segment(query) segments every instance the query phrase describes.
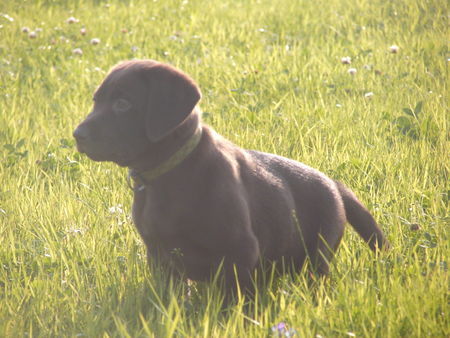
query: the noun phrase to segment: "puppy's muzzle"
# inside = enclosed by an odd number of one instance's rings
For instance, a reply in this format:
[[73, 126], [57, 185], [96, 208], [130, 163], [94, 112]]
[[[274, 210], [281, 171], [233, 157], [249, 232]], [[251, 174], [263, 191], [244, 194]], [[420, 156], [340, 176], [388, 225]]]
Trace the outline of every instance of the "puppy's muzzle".
[[89, 144], [90, 139], [91, 139], [89, 131], [85, 126], [80, 125], [74, 130], [73, 135], [76, 141], [78, 150], [79, 151], [83, 153], [84, 152], [83, 147], [84, 144], [84, 148], [88, 142]]
[[73, 135], [77, 142], [84, 143], [82, 142], [87, 142], [89, 139], [89, 133], [86, 127], [80, 126], [79, 126], [74, 130]]

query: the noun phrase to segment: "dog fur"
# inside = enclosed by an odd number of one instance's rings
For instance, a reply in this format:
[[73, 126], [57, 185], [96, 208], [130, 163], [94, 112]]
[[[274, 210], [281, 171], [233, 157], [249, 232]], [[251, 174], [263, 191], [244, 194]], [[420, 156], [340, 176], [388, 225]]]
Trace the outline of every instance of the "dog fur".
[[201, 128], [201, 139], [195, 149], [177, 166], [144, 185], [143, 189], [135, 189], [132, 211], [134, 222], [147, 247], [148, 259], [158, 261], [192, 280], [208, 280], [222, 264], [227, 290], [232, 292], [239, 284], [242, 289], [251, 289], [253, 272], [261, 262], [267, 261], [279, 266], [286, 264], [298, 272], [308, 257], [316, 273], [325, 274], [329, 271], [329, 262], [343, 235], [346, 221], [350, 223], [374, 251], [389, 245], [386, 238], [369, 212], [349, 189], [309, 166], [290, 159], [257, 151], [241, 149], [215, 132], [202, 122], [197, 104], [201, 97], [200, 90], [190, 77], [171, 66], [151, 60], [134, 60], [120, 63], [112, 69], [95, 93], [93, 110], [74, 132], [79, 151], [96, 161], [111, 161], [142, 174], [167, 160], [191, 138], [195, 131]]

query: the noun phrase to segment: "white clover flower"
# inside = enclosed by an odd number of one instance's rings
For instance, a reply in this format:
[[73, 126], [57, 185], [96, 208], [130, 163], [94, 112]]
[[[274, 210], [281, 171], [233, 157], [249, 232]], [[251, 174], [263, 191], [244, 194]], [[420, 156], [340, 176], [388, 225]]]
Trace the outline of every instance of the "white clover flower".
[[83, 52], [81, 48], [77, 48], [73, 49], [72, 53], [76, 55], [82, 55], [83, 53]]
[[31, 30], [27, 27], [22, 27], [21, 31], [24, 33], [29, 33], [30, 31]]
[[69, 17], [66, 21], [66, 23], [71, 24], [80, 22], [79, 21], [79, 20], [72, 16], [73, 17]]
[[342, 57], [341, 59], [341, 63], [344, 64], [351, 64], [351, 57], [347, 56], [346, 57]]
[[100, 39], [98, 38], [95, 38], [91, 39], [90, 43], [93, 45], [98, 45], [100, 43]]
[[80, 34], [84, 36], [84, 34], [85, 36], [87, 32], [86, 27], [85, 29], [84, 27], [80, 29]]
[[122, 205], [120, 204], [116, 205], [118, 206], [113, 206], [108, 209], [109, 213], [114, 214], [122, 214], [123, 212]]
[[389, 50], [389, 52], [394, 54], [399, 52], [399, 47], [397, 45], [393, 45], [388, 48]]
[[357, 73], [357, 69], [355, 68], [349, 68], [347, 72], [351, 75], [353, 76], [354, 75]]
[[374, 93], [372, 92], [368, 92], [364, 94], [364, 97], [368, 99], [371, 99], [374, 95]]
[[34, 39], [37, 37], [37, 33], [33, 31], [31, 31], [28, 35], [29, 38]]

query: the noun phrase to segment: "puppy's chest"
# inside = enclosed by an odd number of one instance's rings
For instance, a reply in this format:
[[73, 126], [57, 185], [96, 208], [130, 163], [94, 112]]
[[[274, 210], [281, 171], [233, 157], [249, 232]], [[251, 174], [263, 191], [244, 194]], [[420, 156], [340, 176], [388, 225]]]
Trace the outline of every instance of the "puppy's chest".
[[189, 227], [188, 216], [183, 210], [179, 210], [170, 204], [161, 202], [161, 200], [142, 193], [137, 193], [134, 198], [133, 205], [133, 220], [140, 234], [146, 243], [155, 243], [159, 245], [170, 246], [176, 245], [180, 238], [184, 238], [184, 241], [188, 240], [186, 237], [186, 229]]
[[210, 269], [218, 266], [220, 262], [220, 258], [212, 251], [199, 244], [204, 242], [208, 236], [204, 234], [201, 227], [196, 226], [199, 222], [198, 215], [192, 212], [187, 212], [181, 209], [158, 207], [158, 203], [143, 196], [135, 197], [133, 207], [133, 220], [147, 247], [148, 253], [153, 257], [158, 257], [168, 264], [176, 268], [177, 270], [186, 272], [188, 277], [197, 280], [202, 280], [208, 277]]

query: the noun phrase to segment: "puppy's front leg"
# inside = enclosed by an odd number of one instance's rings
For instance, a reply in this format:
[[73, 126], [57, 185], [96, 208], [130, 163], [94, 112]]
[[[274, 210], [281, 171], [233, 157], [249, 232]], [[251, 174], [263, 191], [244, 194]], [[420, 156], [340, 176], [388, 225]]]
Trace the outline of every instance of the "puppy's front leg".
[[224, 261], [225, 287], [226, 297], [231, 298], [236, 297], [239, 293], [250, 296], [254, 293], [254, 287], [252, 277], [254, 271], [258, 263], [260, 256], [260, 252], [258, 242], [256, 238], [253, 234], [248, 234], [234, 244], [229, 252]]

